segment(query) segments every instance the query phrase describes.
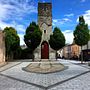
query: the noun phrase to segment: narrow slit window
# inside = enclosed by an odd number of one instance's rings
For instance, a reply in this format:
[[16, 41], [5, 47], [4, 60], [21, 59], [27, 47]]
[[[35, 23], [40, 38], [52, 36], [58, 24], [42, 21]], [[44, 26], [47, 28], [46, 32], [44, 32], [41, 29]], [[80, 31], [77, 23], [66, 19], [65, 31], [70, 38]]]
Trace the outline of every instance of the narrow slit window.
[[44, 30], [45, 35], [46, 34], [46, 30]]

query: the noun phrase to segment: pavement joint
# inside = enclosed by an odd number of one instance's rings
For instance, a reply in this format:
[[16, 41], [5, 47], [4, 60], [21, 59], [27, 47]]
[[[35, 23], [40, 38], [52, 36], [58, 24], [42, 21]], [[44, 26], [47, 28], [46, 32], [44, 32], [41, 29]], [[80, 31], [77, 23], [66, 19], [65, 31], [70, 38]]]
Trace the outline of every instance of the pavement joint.
[[86, 65], [86, 63], [75, 63], [71, 61], [68, 61], [73, 64], [78, 65], [85, 68], [90, 69], [90, 66]]
[[[20, 63], [18, 63], [12, 66], [8, 67], [5, 69], [1, 71], [0, 72], [1, 72], [5, 71], [9, 69], [22, 63], [21, 61]], [[4, 66], [3, 65], [3, 67], [4, 67]]]
[[0, 73], [1, 76], [4, 76], [8, 78], [22, 82], [27, 84], [31, 84], [30, 85], [38, 87], [42, 89], [46, 89], [46, 87], [32, 83], [24, 80], [19, 79], [6, 75]]
[[2, 76], [4, 76], [8, 78], [22, 82], [30, 85], [35, 86], [44, 90], [47, 90], [59, 85], [60, 85], [68, 81], [76, 78], [81, 76], [90, 72], [90, 70], [88, 71], [87, 71], [78, 75], [67, 79], [56, 83], [47, 87], [40, 85], [35, 84], [27, 81], [18, 79], [13, 77], [2, 74], [0, 74]]
[[[28, 85], [33, 86], [31, 87], [36, 87], [36, 88], [32, 90], [39, 90], [38, 88], [40, 88], [40, 90], [48, 90], [48, 89], [53, 90], [53, 89], [55, 90], [68, 90], [66, 89], [55, 89], [53, 88], [57, 88], [59, 86], [61, 87], [62, 85], [68, 82], [70, 82], [78, 78], [79, 77], [83, 77], [83, 76], [88, 74], [89, 72], [90, 74], [90, 69], [88, 69], [79, 65], [72, 63], [68, 61], [61, 61], [59, 62], [58, 60], [58, 64], [59, 63], [63, 64], [67, 67], [69, 68], [63, 71], [50, 74], [45, 74], [41, 75], [43, 74], [30, 73], [23, 71], [22, 68], [30, 64], [31, 63], [33, 62], [28, 63], [30, 62], [26, 63], [28, 62], [24, 63], [24, 62], [19, 65], [19, 64], [15, 66], [15, 65], [9, 69], [6, 70], [1, 72], [0, 75], [11, 79], [14, 80], [18, 81], [17, 82], [19, 81]], [[68, 86], [67, 83], [66, 86]], [[74, 89], [69, 89], [72, 90]], [[33, 89], [29, 89], [31, 90]], [[81, 88], [80, 90], [82, 90]]]
[[90, 71], [87, 71], [78, 75], [67, 79], [60, 82], [58, 82], [50, 86], [46, 87], [46, 89], [50, 89], [56, 86], [64, 83], [68, 81], [76, 78], [81, 76], [90, 72]]

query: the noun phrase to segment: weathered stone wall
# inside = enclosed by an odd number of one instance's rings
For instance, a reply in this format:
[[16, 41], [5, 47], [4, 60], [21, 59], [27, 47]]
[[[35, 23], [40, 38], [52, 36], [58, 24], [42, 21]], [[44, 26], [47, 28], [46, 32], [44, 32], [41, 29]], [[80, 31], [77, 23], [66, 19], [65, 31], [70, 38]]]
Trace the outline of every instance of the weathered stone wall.
[[[40, 29], [42, 32], [42, 37], [41, 44], [39, 46], [39, 48], [38, 46], [34, 53], [35, 58], [38, 59], [36, 58], [41, 59], [41, 45], [44, 41], [47, 41], [45, 42], [50, 43], [48, 41], [50, 38], [51, 33], [52, 35], [52, 3], [38, 3], [38, 24], [40, 28]], [[55, 58], [55, 51], [54, 50], [50, 48], [50, 44], [49, 47], [49, 59]]]
[[0, 29], [0, 63], [3, 62], [5, 62], [5, 42], [4, 38], [4, 34]]
[[50, 34], [52, 34], [52, 3], [38, 3], [38, 24], [40, 28], [40, 29], [42, 32], [42, 43], [44, 41], [48, 41], [50, 37]]

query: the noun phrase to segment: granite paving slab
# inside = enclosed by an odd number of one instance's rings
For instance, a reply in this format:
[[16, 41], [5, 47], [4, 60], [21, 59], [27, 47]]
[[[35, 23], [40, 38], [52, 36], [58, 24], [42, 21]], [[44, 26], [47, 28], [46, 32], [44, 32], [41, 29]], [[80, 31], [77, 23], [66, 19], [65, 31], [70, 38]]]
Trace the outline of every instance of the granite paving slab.
[[41, 89], [37, 87], [23, 82], [9, 78], [2, 75], [0, 75], [0, 90], [44, 90], [42, 89]]
[[0, 72], [1, 72], [8, 69], [12, 67], [20, 64], [22, 62], [18, 61], [20, 62], [6, 62], [4, 66], [0, 67]]
[[63, 83], [58, 85], [54, 87], [49, 88], [48, 90], [90, 90], [90, 77], [89, 79], [90, 75], [90, 71], [89, 73], [87, 73], [78, 77]]
[[51, 73], [47, 74], [40, 74], [27, 72], [22, 70], [23, 67], [25, 67], [31, 63], [29, 62], [24, 62], [18, 65], [8, 69], [0, 73], [2, 74], [6, 76], [7, 76], [18, 79], [18, 80], [22, 80], [27, 82], [31, 84], [37, 85], [37, 86], [45, 88], [51, 87], [55, 85], [56, 85], [61, 82], [77, 76], [86, 72], [90, 70], [89, 69], [82, 67], [78, 65], [76, 65], [72, 63], [68, 62], [70, 61], [65, 60], [61, 60], [57, 62], [63, 64], [69, 68], [60, 72]]

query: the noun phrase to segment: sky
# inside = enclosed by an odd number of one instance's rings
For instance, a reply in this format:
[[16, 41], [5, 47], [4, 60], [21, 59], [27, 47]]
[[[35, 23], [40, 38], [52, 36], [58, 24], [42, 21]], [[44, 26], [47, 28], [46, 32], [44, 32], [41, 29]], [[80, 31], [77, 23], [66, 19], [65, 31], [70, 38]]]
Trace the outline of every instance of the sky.
[[[56, 26], [60, 28], [60, 29], [63, 33], [66, 39], [66, 43], [70, 43], [70, 45], [73, 41], [73, 31], [74, 31], [76, 26], [78, 23], [78, 17], [82, 15], [83, 15], [85, 20], [89, 27], [90, 29], [90, 0], [52, 0], [52, 17], [53, 15], [52, 20], [53, 20], [52, 24], [54, 28]], [[38, 0], [4, 0], [0, 0], [0, 28], [3, 30], [6, 26], [10, 27], [10, 26], [15, 28], [17, 31], [20, 38], [20, 45], [23, 45], [24, 43], [23, 39], [24, 39], [23, 37], [25, 33], [26, 28], [29, 26], [30, 22], [34, 21], [37, 22], [38, 14], [37, 10], [38, 6]], [[41, 2], [47, 2], [51, 0], [49, 0], [39, 0]]]

